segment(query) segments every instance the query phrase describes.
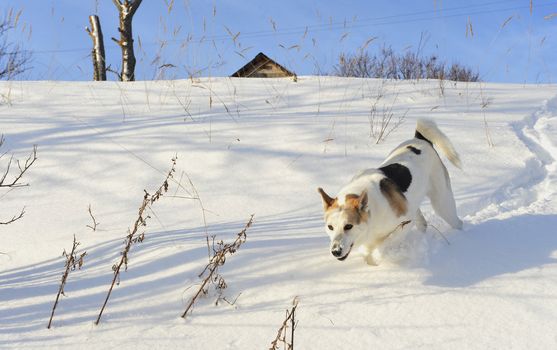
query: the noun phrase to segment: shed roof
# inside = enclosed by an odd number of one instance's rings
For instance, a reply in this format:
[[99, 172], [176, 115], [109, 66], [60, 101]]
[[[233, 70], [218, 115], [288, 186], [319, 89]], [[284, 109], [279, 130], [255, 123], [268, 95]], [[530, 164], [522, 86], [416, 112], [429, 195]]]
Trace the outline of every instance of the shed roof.
[[[295, 76], [295, 74], [273, 60], [264, 54], [265, 53], [260, 52], [249, 62], [241, 68], [231, 75], [231, 77], [261, 77], [262, 75], [257, 73], [261, 71], [265, 66], [271, 65], [275, 69], [281, 72], [281, 76]], [[270, 76], [267, 74], [263, 74], [263, 76]]]

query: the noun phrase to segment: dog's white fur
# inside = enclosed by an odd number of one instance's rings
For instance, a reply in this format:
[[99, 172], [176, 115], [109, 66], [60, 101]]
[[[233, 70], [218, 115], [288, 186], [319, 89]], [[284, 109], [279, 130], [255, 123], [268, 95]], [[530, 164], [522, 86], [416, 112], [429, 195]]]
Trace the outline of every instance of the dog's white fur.
[[381, 182], [387, 176], [379, 169], [367, 169], [358, 174], [344, 187], [339, 192], [336, 198], [331, 198], [320, 188], [325, 211], [326, 230], [331, 240], [331, 253], [340, 260], [344, 260], [353, 248], [357, 248], [364, 256], [364, 260], [369, 264], [376, 265], [372, 252], [378, 247], [394, 232], [408, 232], [414, 225], [421, 231], [425, 231], [427, 224], [420, 210], [420, 205], [426, 196], [430, 198], [434, 211], [455, 229], [462, 229], [462, 221], [458, 218], [449, 176], [445, 167], [433, 146], [437, 147], [456, 167], [461, 167], [460, 159], [452, 144], [433, 121], [420, 119], [417, 123], [416, 129], [426, 140], [416, 137], [401, 144], [391, 152], [379, 168], [397, 163], [408, 169], [411, 175], [411, 182], [406, 191], [393, 191], [397, 186], [385, 186], [393, 183], [386, 180]]

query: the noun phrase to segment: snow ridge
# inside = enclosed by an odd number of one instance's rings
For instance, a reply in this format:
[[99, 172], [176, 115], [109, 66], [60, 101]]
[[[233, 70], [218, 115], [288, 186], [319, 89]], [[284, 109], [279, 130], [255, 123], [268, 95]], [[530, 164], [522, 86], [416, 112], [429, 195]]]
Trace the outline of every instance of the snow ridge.
[[547, 212], [547, 204], [555, 195], [555, 185], [557, 181], [557, 147], [556, 143], [557, 137], [557, 96], [549, 100], [545, 100], [540, 108], [520, 122], [516, 122], [511, 125], [516, 135], [533, 154], [525, 163], [524, 170], [511, 181], [503, 185], [493, 193], [491, 204], [467, 218], [470, 222], [477, 223], [493, 217], [508, 217], [517, 213]]

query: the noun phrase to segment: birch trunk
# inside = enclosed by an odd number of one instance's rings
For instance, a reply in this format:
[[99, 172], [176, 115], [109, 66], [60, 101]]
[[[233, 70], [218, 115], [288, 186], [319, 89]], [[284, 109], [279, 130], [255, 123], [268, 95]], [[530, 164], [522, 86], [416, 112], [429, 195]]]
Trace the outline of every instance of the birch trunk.
[[89, 18], [91, 28], [86, 28], [86, 30], [89, 34], [93, 42], [92, 57], [93, 64], [94, 70], [94, 81], [106, 81], [106, 72], [105, 57], [104, 40], [100, 23], [99, 17], [95, 15], [91, 15]]
[[134, 52], [133, 43], [132, 22], [133, 16], [143, 0], [113, 0], [113, 1], [119, 12], [119, 25], [120, 39], [111, 38], [121, 47], [122, 53], [122, 65], [120, 77], [121, 81], [135, 81], [135, 70], [136, 60]]

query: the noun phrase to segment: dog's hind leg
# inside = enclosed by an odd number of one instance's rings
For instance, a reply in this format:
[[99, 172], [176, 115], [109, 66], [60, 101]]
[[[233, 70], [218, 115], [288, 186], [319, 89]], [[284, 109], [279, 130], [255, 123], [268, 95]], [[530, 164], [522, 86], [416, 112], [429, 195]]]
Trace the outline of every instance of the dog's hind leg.
[[422, 232], [426, 232], [427, 226], [427, 222], [424, 217], [422, 211], [421, 213], [421, 209], [418, 209], [416, 213], [416, 226], [418, 230]]
[[428, 194], [434, 211], [450, 225], [456, 229], [462, 229], [463, 224], [457, 215], [456, 206], [452, 190], [448, 173], [444, 165], [440, 161], [439, 164], [442, 169], [433, 172], [434, 176], [431, 177], [430, 190]]

